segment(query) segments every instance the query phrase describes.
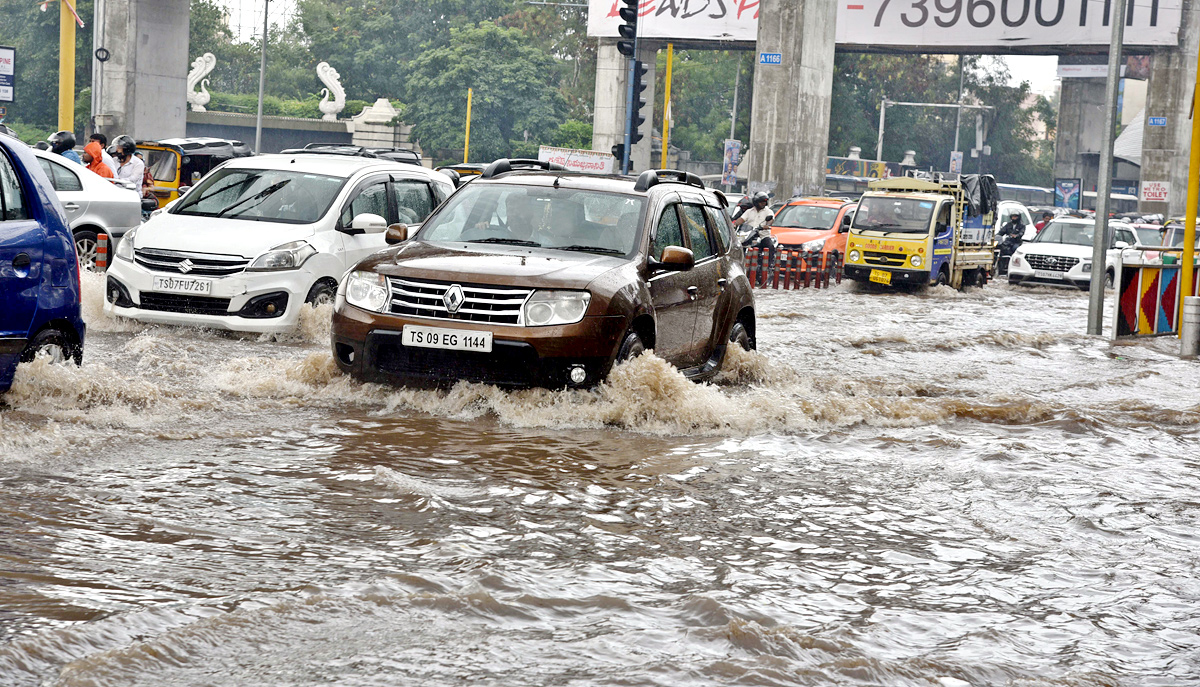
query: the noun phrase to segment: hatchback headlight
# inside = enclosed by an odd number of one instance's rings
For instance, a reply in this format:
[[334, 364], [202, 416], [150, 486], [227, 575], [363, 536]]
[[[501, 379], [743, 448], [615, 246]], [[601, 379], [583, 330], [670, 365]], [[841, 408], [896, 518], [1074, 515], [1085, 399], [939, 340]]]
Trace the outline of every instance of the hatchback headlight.
[[118, 242], [114, 257], [128, 261], [133, 261], [134, 246], [134, 239], [137, 229], [135, 228], [124, 234]]
[[922, 258], [918, 255], [915, 254], [911, 256], [910, 261], [913, 267], [917, 268], [921, 267], [923, 262]]
[[384, 312], [390, 301], [390, 289], [386, 279], [383, 275], [377, 273], [364, 271], [352, 271], [348, 274], [344, 292], [348, 303], [357, 307], [374, 312]]
[[273, 271], [295, 269], [299, 268], [306, 260], [317, 252], [311, 245], [304, 241], [294, 241], [273, 248], [255, 259], [247, 269], [247, 271]]
[[528, 299], [524, 307], [524, 321], [527, 326], [565, 325], [578, 322], [583, 318], [590, 302], [590, 293], [585, 291], [558, 291], [538, 290]]
[[801, 245], [801, 249], [805, 251], [818, 251], [822, 250], [827, 239], [823, 238], [806, 242]]

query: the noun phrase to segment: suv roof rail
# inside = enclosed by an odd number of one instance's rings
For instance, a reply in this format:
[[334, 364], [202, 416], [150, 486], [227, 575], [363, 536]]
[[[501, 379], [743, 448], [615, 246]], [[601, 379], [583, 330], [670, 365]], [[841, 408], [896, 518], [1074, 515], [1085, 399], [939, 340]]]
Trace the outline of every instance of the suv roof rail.
[[668, 169], [660, 169], [658, 170], [647, 170], [639, 175], [635, 184], [635, 191], [643, 192], [660, 183], [680, 183], [699, 188], [706, 189], [700, 177], [693, 173]]
[[343, 146], [316, 147], [292, 148], [281, 150], [279, 154], [307, 154], [324, 155], [357, 156], [361, 157], [374, 158], [378, 157], [376, 154], [361, 147], [347, 145]]
[[521, 169], [538, 169], [548, 171], [567, 171], [564, 166], [554, 163], [532, 159], [512, 159], [502, 158], [491, 163], [483, 170], [482, 178], [491, 178], [502, 174]]

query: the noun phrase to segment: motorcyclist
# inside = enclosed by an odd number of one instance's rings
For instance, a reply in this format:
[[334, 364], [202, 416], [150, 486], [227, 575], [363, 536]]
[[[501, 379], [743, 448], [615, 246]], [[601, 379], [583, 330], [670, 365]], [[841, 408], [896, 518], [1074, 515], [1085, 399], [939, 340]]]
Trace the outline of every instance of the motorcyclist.
[[76, 144], [76, 139], [73, 132], [63, 130], [50, 135], [47, 140], [50, 146], [51, 151], [73, 161], [78, 164], [83, 165], [81, 157], [73, 149]]
[[1025, 228], [1021, 220], [1021, 215], [1017, 212], [1012, 212], [1008, 222], [1002, 226], [998, 233], [1002, 238], [998, 248], [1000, 267], [999, 273], [1003, 274], [1007, 273], [1008, 260], [1022, 242]]
[[755, 246], [769, 249], [768, 262], [769, 267], [763, 274], [758, 286], [764, 286], [767, 282], [769, 275], [774, 271], [776, 252], [779, 243], [771, 234], [770, 226], [775, 214], [769, 209], [769, 195], [765, 192], [760, 191], [753, 195], [751, 208], [743, 212], [733, 223], [740, 230], [748, 230], [741, 242], [743, 246]]
[[122, 135], [115, 138], [109, 151], [117, 161], [118, 165], [116, 177], [128, 181], [133, 184], [140, 190], [143, 186], [145, 166], [141, 159], [135, 155], [136, 149], [136, 142], [129, 135]]

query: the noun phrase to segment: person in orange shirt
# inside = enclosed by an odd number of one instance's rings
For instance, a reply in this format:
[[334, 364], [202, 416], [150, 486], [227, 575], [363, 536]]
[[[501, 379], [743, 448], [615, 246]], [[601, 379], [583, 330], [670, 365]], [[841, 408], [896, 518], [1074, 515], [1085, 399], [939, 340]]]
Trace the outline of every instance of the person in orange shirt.
[[83, 152], [82, 159], [88, 169], [102, 177], [110, 179], [114, 176], [111, 169], [103, 162], [103, 150], [101, 144], [97, 141], [93, 140], [86, 145]]

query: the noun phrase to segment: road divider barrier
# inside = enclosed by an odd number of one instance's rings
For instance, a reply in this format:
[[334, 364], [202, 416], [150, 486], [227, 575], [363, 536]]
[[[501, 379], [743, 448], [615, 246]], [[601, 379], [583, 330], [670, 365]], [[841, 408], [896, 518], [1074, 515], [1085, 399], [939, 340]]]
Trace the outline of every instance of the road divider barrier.
[[[1180, 264], [1181, 248], [1161, 247], [1139, 247], [1125, 249], [1117, 266], [1114, 282], [1114, 323], [1112, 333], [1113, 339], [1174, 335], [1179, 331], [1180, 292], [1179, 285], [1182, 265]], [[1197, 296], [1197, 280], [1193, 280], [1189, 296]]]
[[784, 248], [769, 248], [751, 247], [744, 249], [744, 266], [752, 287], [788, 290], [803, 288], [829, 288], [831, 280], [836, 284], [840, 284], [842, 275], [842, 256], [838, 250], [827, 253]]
[[96, 271], [106, 271], [108, 264], [108, 235], [105, 233], [98, 233], [97, 240], [95, 262], [95, 267]]

